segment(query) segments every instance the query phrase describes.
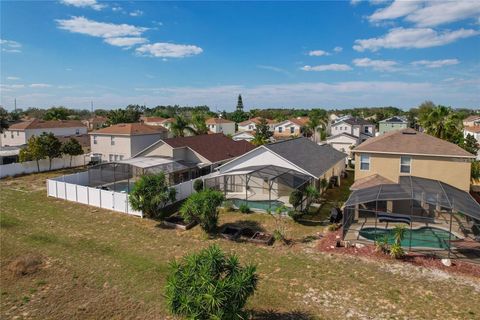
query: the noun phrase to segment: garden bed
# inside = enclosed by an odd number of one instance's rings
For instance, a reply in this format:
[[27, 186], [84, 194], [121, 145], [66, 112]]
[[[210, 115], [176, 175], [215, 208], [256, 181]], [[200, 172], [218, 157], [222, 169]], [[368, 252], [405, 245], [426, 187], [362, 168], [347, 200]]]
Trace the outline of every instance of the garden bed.
[[195, 221], [191, 221], [193, 222], [188, 223], [180, 216], [176, 215], [172, 215], [172, 216], [166, 218], [163, 222], [164, 225], [172, 228], [184, 230], [188, 230], [195, 226], [198, 223]]
[[249, 241], [253, 243], [265, 245], [272, 245], [274, 241], [273, 235], [268, 233], [258, 232], [256, 232], [252, 238]]

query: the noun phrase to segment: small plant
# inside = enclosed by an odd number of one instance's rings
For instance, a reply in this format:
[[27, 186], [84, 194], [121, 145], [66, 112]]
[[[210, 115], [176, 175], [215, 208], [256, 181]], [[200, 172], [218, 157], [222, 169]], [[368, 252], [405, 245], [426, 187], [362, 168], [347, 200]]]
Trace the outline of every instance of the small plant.
[[199, 179], [198, 179], [194, 181], [193, 186], [194, 190], [197, 192], [199, 192], [203, 190], [204, 186], [203, 180]]
[[223, 209], [224, 211], [222, 212], [227, 212], [234, 211], [234, 209], [232, 201], [228, 200], [226, 200], [225, 202], [224, 200], [222, 207], [223, 205]]
[[299, 190], [293, 190], [289, 197], [289, 203], [296, 209], [299, 207], [302, 202], [303, 198], [303, 192]]
[[396, 243], [395, 243], [390, 246], [390, 254], [393, 258], [398, 259], [402, 258], [405, 256], [405, 252], [404, 251], [400, 244]]
[[334, 223], [330, 224], [329, 224], [327, 228], [328, 231], [332, 231], [332, 232], [337, 230], [339, 227], [339, 225]]
[[376, 251], [378, 252], [387, 253], [388, 251], [388, 237], [387, 235], [383, 235], [385, 236], [379, 238], [375, 241]]
[[303, 213], [298, 211], [293, 210], [289, 210], [288, 212], [288, 216], [294, 220], [294, 221], [298, 221], [303, 215]]
[[246, 204], [244, 203], [239, 206], [239, 211], [242, 213], [247, 214], [251, 212], [250, 207]]
[[272, 212], [268, 210], [267, 213], [269, 214], [274, 218], [275, 222], [275, 228], [273, 232], [273, 236], [276, 241], [282, 241], [283, 243], [287, 243], [288, 241], [286, 237], [286, 223], [287, 225], [286, 217], [283, 216], [283, 212], [287, 211], [289, 209], [284, 205], [279, 207], [273, 212]]

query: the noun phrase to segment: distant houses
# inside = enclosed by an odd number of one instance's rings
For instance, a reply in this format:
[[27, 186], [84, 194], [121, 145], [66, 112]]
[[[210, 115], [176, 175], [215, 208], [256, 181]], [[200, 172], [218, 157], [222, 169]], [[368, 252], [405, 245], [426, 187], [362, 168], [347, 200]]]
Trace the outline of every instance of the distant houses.
[[293, 137], [297, 137], [301, 136], [302, 132], [301, 130], [303, 126], [307, 125], [309, 118], [307, 117], [295, 117], [278, 123], [274, 125], [274, 129], [273, 136], [276, 139], [280, 139], [280, 140], [289, 138]]
[[235, 133], [235, 122], [226, 119], [220, 118], [210, 118], [205, 121], [206, 125], [210, 132], [215, 133], [222, 133], [226, 135], [234, 135]]
[[379, 121], [379, 128], [378, 132], [380, 135], [385, 133], [388, 132], [396, 130], [404, 129], [408, 128], [408, 121], [403, 117], [399, 116], [395, 116]]
[[366, 140], [375, 136], [376, 129], [374, 124], [359, 117], [343, 117], [336, 120], [330, 127], [331, 136], [326, 139], [326, 143], [331, 145], [334, 148], [339, 151], [349, 154], [351, 149]]

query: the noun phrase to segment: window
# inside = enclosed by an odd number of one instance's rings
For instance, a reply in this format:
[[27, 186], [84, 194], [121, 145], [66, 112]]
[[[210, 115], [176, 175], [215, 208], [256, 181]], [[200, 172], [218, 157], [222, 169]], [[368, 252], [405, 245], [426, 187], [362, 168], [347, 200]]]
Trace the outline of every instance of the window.
[[120, 154], [119, 159], [121, 162], [124, 158], [124, 156], [122, 155], [121, 156]]
[[411, 158], [409, 157], [404, 157], [402, 156], [400, 160], [400, 172], [403, 173], [408, 173], [408, 175], [411, 171]]
[[4, 138], [6, 138], [6, 133], [3, 134]]
[[118, 155], [114, 155], [114, 159], [116, 162], [119, 158], [119, 156]]
[[17, 133], [17, 136], [19, 136], [19, 131], [15, 132]]
[[114, 155], [110, 154], [109, 157], [109, 161], [112, 162], [114, 158]]
[[97, 136], [94, 135], [93, 138], [93, 144], [97, 144]]
[[111, 136], [111, 145], [115, 145], [115, 137], [113, 136]]
[[361, 156], [360, 154], [360, 170], [367, 171], [370, 169], [370, 157], [371, 156], [362, 154]]
[[294, 127], [290, 127], [290, 133], [293, 134], [294, 134], [295, 130], [295, 128]]
[[278, 127], [278, 132], [281, 133], [283, 132], [283, 127]]
[[76, 135], [79, 135], [80, 131], [79, 129], [76, 129]]
[[367, 133], [369, 133], [369, 127], [367, 126], [364, 127], [364, 132]]
[[248, 126], [249, 130], [253, 129], [253, 127], [254, 126], [250, 125]]

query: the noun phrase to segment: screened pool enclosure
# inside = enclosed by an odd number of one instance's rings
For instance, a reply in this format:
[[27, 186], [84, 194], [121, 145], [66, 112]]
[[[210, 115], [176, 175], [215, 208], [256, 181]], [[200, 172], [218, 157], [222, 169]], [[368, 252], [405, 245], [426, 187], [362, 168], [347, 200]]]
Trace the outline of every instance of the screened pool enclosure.
[[264, 165], [244, 167], [238, 170], [234, 170], [221, 174], [219, 173], [205, 180], [205, 187], [212, 188], [223, 192], [227, 199], [232, 199], [234, 204], [246, 203], [251, 208], [263, 211], [270, 210], [275, 210], [282, 203], [289, 206], [289, 197], [292, 191], [297, 190], [303, 190], [315, 180], [310, 176], [302, 173], [295, 170], [273, 165]]
[[383, 184], [363, 189], [353, 191], [345, 205], [342, 232], [343, 240], [350, 242], [360, 242], [370, 243], [375, 240], [386, 239], [393, 242], [393, 228], [397, 225], [404, 225], [407, 230], [401, 246], [411, 251], [420, 251], [441, 257], [464, 258], [480, 262], [480, 206], [470, 194], [442, 182], [418, 177], [401, 176], [398, 184]]

